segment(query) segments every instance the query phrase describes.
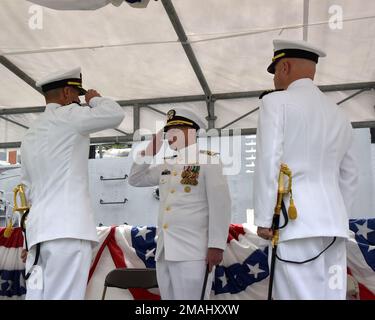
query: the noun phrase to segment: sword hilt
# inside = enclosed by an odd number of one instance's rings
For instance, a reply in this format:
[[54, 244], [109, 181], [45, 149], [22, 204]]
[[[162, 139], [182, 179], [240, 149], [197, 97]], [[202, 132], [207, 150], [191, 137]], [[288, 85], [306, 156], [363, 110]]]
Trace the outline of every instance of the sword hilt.
[[[22, 215], [30, 209], [30, 207], [27, 202], [25, 191], [25, 187], [23, 184], [19, 184], [13, 189], [14, 195], [14, 200], [13, 213], [18, 212]], [[11, 235], [13, 231], [13, 220], [12, 215], [9, 220], [6, 228], [4, 232], [4, 237], [8, 239]], [[17, 196], [19, 196], [19, 198], [21, 202], [20, 206], [18, 206]]]

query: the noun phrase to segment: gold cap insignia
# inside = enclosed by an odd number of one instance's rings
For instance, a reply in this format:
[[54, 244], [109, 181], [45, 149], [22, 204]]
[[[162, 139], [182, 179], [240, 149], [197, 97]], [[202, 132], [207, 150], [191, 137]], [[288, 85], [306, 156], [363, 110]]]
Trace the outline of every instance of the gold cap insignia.
[[176, 111], [173, 109], [172, 109], [168, 111], [167, 114], [167, 119], [169, 120], [173, 119], [174, 115], [175, 117]]

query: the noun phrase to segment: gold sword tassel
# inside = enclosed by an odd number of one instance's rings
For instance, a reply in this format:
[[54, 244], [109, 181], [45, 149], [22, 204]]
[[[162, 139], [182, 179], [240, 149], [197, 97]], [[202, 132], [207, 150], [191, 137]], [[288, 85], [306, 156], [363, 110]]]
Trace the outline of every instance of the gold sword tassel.
[[[278, 181], [278, 185], [277, 202], [275, 208], [275, 214], [280, 215], [281, 208], [281, 204], [284, 196], [289, 194], [290, 198], [290, 202], [288, 210], [288, 216], [290, 220], [296, 220], [298, 215], [297, 210], [294, 203], [292, 192], [292, 172], [286, 164], [281, 164], [279, 174]], [[274, 233], [272, 239], [272, 246], [277, 245], [279, 240], [279, 229], [275, 227]], [[288, 183], [285, 187], [284, 177], [285, 175], [288, 179]]]
[[292, 189], [292, 173], [288, 166], [286, 164], [282, 164], [280, 169], [281, 177], [283, 173], [285, 175], [288, 177], [288, 185], [286, 189], [284, 191], [284, 195], [285, 195], [289, 194], [290, 198], [290, 201], [288, 211], [288, 215], [289, 219], [294, 220], [297, 218], [297, 210], [294, 203]]

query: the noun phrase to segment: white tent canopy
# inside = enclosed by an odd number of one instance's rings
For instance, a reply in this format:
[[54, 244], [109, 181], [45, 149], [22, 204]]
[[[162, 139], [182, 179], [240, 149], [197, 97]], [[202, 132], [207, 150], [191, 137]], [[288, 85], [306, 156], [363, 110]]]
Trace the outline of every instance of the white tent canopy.
[[204, 118], [210, 114], [210, 127], [223, 128], [255, 128], [257, 119], [256, 111], [233, 123], [233, 121], [259, 106], [258, 92], [273, 87], [272, 76], [265, 71], [272, 56], [272, 40], [276, 38], [305, 39], [323, 48], [328, 56], [318, 62], [316, 81], [336, 103], [358, 92], [358, 94], [341, 104], [343, 109], [353, 122], [367, 122], [359, 125], [372, 126], [375, 119], [374, 107], [375, 67], [375, 1], [371, 0], [229, 0], [151, 0], [145, 9], [132, 8], [125, 3], [117, 7], [104, 0], [35, 0], [34, 2], [71, 9], [77, 4], [91, 10], [55, 10], [24, 0], [0, 0], [0, 147], [17, 146], [27, 128], [43, 110], [44, 98], [35, 88], [35, 81], [52, 71], [64, 67], [81, 65], [83, 73], [84, 87], [97, 89], [102, 95], [112, 97], [124, 105], [126, 116], [118, 131], [108, 130], [95, 135], [131, 140], [134, 129], [145, 128], [155, 132], [155, 122], [164, 119], [162, 113], [172, 106], [184, 105], [190, 107]]

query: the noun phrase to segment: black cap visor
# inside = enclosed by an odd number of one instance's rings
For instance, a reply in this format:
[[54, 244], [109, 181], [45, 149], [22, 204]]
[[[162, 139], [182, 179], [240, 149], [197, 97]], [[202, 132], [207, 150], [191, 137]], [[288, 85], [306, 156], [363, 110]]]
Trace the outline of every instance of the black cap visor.
[[82, 83], [81, 79], [75, 78], [71, 78], [73, 79], [66, 79], [53, 82], [46, 84], [42, 86], [42, 91], [45, 92], [55, 89], [64, 87], [69, 86], [73, 87], [79, 90], [79, 96], [84, 95], [88, 92], [82, 87]]
[[195, 122], [191, 120], [181, 116], [174, 116], [170, 119], [169, 119], [164, 127], [164, 132], [167, 132], [169, 129], [181, 127], [188, 127], [194, 129], [198, 131], [201, 128]]
[[316, 62], [314, 63], [318, 63], [318, 58], [320, 57], [316, 54], [312, 52], [299, 49], [286, 49], [282, 50], [279, 50], [274, 52], [274, 56], [272, 59], [272, 63], [268, 66], [267, 71], [272, 74], [276, 73], [275, 72], [275, 67], [278, 61], [279, 62], [281, 59], [286, 58], [298, 58], [310, 60]]

